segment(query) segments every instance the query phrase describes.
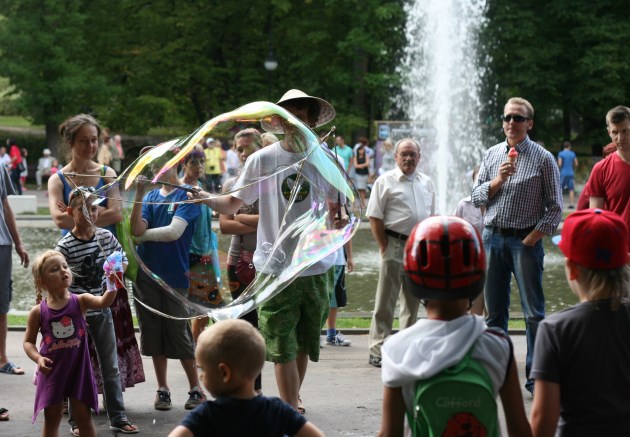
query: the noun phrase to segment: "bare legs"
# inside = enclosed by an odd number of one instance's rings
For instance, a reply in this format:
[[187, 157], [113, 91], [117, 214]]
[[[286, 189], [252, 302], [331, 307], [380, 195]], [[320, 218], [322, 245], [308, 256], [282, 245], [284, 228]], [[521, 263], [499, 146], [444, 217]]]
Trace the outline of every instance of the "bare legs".
[[308, 355], [300, 352], [295, 360], [285, 363], [275, 363], [274, 367], [280, 398], [297, 410], [299, 394], [300, 389], [304, 379], [308, 364]]
[[[154, 368], [159, 388], [163, 387], [169, 389], [167, 381], [167, 375], [168, 359], [164, 356], [159, 356], [155, 357], [152, 357]], [[188, 359], [184, 360], [179, 360], [185, 372], [191, 389], [198, 385], [198, 379], [195, 367], [195, 363], [194, 359]]]

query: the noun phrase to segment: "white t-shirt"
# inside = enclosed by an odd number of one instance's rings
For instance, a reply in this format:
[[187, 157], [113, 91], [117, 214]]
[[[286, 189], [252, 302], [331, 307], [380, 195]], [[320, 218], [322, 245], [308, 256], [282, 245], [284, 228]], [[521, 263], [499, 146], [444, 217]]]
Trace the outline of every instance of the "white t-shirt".
[[226, 152], [226, 166], [228, 171], [232, 170], [234, 175], [241, 167], [241, 162], [240, 160], [237, 152], [231, 148]]
[[416, 171], [411, 179], [397, 167], [380, 176], [374, 183], [367, 208], [367, 216], [383, 220], [385, 228], [402, 234], [409, 235], [414, 226], [423, 219], [435, 214], [434, 201], [435, 190], [432, 182], [429, 177]]
[[[284, 150], [279, 141], [251, 155], [247, 160], [234, 189], [240, 189], [233, 195], [249, 205], [259, 198], [259, 218], [257, 234], [257, 245], [253, 260], [257, 271], [270, 274], [280, 274], [290, 267], [298, 269], [300, 264], [308, 261], [308, 256], [313, 256], [325, 249], [317, 248], [310, 254], [296, 249], [308, 236], [317, 237], [312, 229], [313, 217], [326, 221], [328, 216], [328, 201], [337, 202], [337, 192], [308, 160], [301, 161], [305, 155], [301, 153], [292, 153]], [[324, 273], [334, 264], [336, 257], [334, 251], [301, 272], [300, 276], [310, 276]], [[303, 181], [294, 203], [287, 211], [291, 191], [295, 183], [300, 166]], [[265, 177], [274, 172], [273, 176]], [[277, 239], [281, 234], [283, 239]]]

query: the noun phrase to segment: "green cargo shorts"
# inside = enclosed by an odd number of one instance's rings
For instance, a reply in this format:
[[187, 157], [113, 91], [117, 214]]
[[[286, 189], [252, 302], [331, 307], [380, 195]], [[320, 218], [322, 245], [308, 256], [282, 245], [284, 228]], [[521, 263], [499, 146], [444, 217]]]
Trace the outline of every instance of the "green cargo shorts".
[[320, 344], [319, 340], [322, 327], [328, 317], [329, 301], [329, 292], [334, 279], [334, 267], [323, 274], [296, 278], [292, 283], [269, 301], [259, 307], [259, 329], [266, 342], [266, 360], [276, 363], [284, 363], [292, 361], [297, 358], [298, 353], [306, 353], [312, 361], [317, 362], [320, 354]]

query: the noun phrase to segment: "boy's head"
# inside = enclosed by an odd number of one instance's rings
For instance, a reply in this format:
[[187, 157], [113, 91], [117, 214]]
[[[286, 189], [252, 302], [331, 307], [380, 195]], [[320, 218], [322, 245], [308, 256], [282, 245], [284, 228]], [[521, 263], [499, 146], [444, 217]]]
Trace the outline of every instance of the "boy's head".
[[451, 301], [461, 299], [473, 300], [483, 291], [486, 264], [484, 251], [479, 234], [473, 225], [461, 218], [448, 216], [433, 216], [422, 221], [413, 228], [405, 247], [404, 268], [406, 272], [405, 282], [410, 286], [412, 294], [421, 299], [431, 301]]
[[569, 282], [576, 280], [583, 283], [583, 289], [589, 300], [594, 300], [612, 297], [617, 302], [627, 293], [629, 268], [628, 263], [628, 254], [629, 248], [627, 227], [622, 218], [613, 212], [599, 209], [586, 209], [569, 215], [566, 219], [560, 236], [553, 239], [567, 259], [566, 271]]
[[222, 321], [214, 324], [202, 332], [198, 340], [195, 353], [196, 361], [201, 373], [200, 379], [205, 387], [214, 397], [227, 396], [246, 385], [250, 385], [253, 392], [255, 378], [262, 370], [265, 359], [265, 342], [259, 332], [249, 323], [243, 320], [237, 319]]
[[[92, 187], [77, 187], [70, 192], [69, 201], [67, 212], [73, 219], [76, 226], [87, 225], [91, 226], [96, 222], [99, 213], [98, 206], [100, 200], [94, 193], [97, 191]], [[89, 217], [86, 218], [85, 213], [89, 212]]]

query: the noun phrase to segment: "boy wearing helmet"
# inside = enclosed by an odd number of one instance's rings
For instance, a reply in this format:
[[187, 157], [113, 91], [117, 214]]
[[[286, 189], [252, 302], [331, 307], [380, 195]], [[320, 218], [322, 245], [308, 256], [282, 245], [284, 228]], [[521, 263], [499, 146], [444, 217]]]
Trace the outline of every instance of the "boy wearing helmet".
[[[509, 435], [531, 435], [525, 412], [511, 342], [501, 329], [487, 327], [482, 317], [468, 314], [472, 301], [482, 292], [485, 278], [485, 255], [478, 231], [469, 223], [458, 217], [435, 216], [426, 219], [415, 226], [407, 242], [405, 249], [404, 267], [407, 274], [405, 279], [413, 294], [421, 300], [427, 310], [427, 319], [422, 319], [412, 326], [391, 337], [383, 346], [382, 375], [384, 390], [381, 436], [402, 435], [405, 428], [405, 411], [412, 415], [418, 382], [428, 379], [457, 364], [470, 352], [470, 359], [477, 361], [486, 371], [492, 386], [494, 396], [501, 394]], [[431, 429], [440, 436], [445, 429]]]

